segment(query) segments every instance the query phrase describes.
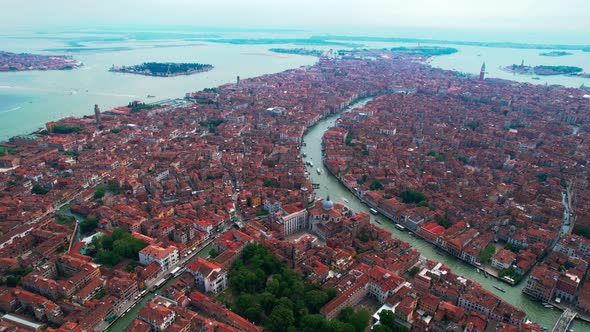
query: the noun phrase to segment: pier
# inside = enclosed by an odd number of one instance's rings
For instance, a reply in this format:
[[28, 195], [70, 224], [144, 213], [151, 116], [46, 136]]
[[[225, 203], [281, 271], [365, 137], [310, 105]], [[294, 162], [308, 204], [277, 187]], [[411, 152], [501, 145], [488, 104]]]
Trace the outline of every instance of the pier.
[[576, 316], [577, 314], [576, 312], [568, 308], [563, 313], [552, 330], [552, 332], [563, 332], [567, 331], [568, 328]]

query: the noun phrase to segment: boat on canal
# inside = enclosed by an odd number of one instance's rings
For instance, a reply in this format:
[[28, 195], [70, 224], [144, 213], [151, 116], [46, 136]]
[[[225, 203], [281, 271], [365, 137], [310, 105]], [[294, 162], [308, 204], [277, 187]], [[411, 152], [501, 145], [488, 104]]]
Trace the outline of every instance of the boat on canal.
[[494, 285], [493, 287], [502, 292], [505, 293], [506, 291], [501, 287]]

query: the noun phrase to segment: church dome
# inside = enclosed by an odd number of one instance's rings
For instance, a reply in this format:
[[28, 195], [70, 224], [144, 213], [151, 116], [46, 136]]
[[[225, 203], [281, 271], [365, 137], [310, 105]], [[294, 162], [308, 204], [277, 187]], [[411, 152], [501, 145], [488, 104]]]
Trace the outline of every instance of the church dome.
[[329, 196], [323, 201], [322, 206], [324, 210], [331, 210], [333, 208], [334, 204], [330, 199]]

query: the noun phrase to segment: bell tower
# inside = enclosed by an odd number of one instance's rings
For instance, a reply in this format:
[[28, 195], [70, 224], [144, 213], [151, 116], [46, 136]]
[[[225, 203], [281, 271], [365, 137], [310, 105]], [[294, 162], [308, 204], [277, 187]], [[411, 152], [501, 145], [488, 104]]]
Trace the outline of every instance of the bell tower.
[[483, 64], [482, 64], [479, 76], [479, 80], [484, 80], [485, 78], [485, 74], [486, 66], [484, 61]]

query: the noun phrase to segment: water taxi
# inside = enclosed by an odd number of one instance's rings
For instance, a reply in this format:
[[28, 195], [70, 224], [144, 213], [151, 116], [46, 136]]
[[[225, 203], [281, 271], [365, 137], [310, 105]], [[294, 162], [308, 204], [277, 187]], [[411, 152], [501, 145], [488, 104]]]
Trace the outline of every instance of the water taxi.
[[405, 230], [405, 227], [397, 223], [395, 223], [395, 227], [400, 230], [403, 231]]
[[501, 278], [509, 283], [514, 284], [515, 282], [516, 281], [511, 278], [507, 276], [505, 276]]
[[376, 215], [378, 214], [378, 211], [376, 209], [372, 208], [369, 209], [369, 210], [371, 214]]
[[506, 292], [504, 289], [498, 286], [494, 285], [493, 287], [500, 291], [504, 293]]

